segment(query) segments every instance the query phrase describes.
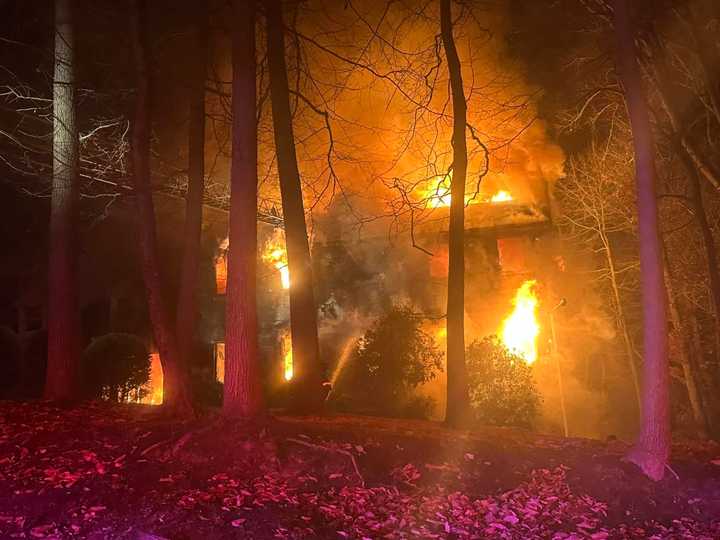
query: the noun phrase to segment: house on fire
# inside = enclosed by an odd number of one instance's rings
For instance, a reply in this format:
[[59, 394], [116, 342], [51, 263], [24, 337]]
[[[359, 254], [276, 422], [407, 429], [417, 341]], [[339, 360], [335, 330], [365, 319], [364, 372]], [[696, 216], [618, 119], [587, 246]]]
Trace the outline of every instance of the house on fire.
[[[348, 343], [358, 336], [357, 311], [363, 311], [366, 321], [389, 302], [405, 302], [430, 315], [441, 317], [445, 308], [447, 265], [447, 232], [448, 208], [441, 205], [428, 211], [416, 225], [414, 237], [424, 250], [413, 249], [408, 235], [399, 235], [391, 241], [380, 235], [362, 239], [348, 239], [337, 221], [323, 227], [321, 221], [313, 240], [316, 294], [321, 312], [321, 351], [330, 373], [341, 354], [347, 354]], [[510, 200], [480, 202], [466, 206], [466, 287], [468, 324], [477, 335], [493, 333], [497, 328], [499, 314], [507, 312], [508, 299], [521, 282], [530, 277], [543, 279], [541, 259], [547, 259], [548, 246], [552, 241], [552, 197], [535, 197], [533, 202]], [[146, 309], [136, 241], [136, 225], [132, 201], [118, 201], [106, 216], [87, 230], [81, 244], [84, 250], [80, 257], [81, 297], [84, 339], [88, 344], [92, 339], [111, 332], [126, 332], [141, 336], [154, 351]], [[293, 375], [289, 332], [288, 279], [280, 214], [271, 208], [258, 214], [258, 244], [261, 254], [258, 270], [258, 304], [262, 361], [272, 385], [280, 385]], [[213, 377], [222, 382], [224, 366], [224, 322], [226, 285], [227, 211], [221, 208], [205, 206], [202, 239], [203, 252], [198, 289], [200, 316], [194, 341], [193, 368], [198, 377]], [[168, 299], [173, 300], [177, 289], [182, 246], [184, 199], [159, 192], [155, 198], [159, 241]], [[29, 286], [17, 304], [16, 329], [23, 339], [30, 340], [44, 329], [44, 308], [36, 287]], [[153, 353], [153, 389], [161, 388], [159, 358]], [[147, 400], [158, 402], [162, 397], [155, 390]]]

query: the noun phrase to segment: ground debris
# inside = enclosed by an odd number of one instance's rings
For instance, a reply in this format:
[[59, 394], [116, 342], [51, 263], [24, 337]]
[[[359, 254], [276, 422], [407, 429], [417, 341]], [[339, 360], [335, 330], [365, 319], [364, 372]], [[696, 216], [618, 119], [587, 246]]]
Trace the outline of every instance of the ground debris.
[[76, 538], [134, 540], [252, 538], [523, 539], [720, 539], [720, 470], [714, 462], [718, 448], [687, 443], [677, 446], [673, 466], [681, 480], [671, 477], [655, 485], [619, 459], [617, 451], [601, 442], [555, 440], [512, 431], [453, 432], [431, 423], [351, 417], [272, 419], [263, 426], [216, 423], [174, 424], [154, 417], [149, 407], [90, 405], [62, 410], [45, 403], [4, 403], [0, 403], [0, 492], [9, 496], [0, 497], [0, 538]]

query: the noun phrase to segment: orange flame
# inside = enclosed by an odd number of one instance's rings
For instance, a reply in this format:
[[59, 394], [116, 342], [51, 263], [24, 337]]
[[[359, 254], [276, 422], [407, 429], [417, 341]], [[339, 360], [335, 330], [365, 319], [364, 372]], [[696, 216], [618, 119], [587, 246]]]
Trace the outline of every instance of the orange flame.
[[283, 289], [289, 289], [290, 285], [290, 278], [287, 257], [286, 244], [283, 230], [277, 229], [272, 237], [266, 243], [262, 257], [264, 261], [274, 266], [280, 273], [281, 284]]
[[154, 405], [159, 405], [163, 403], [163, 372], [159, 352], [155, 352], [150, 354], [151, 367], [149, 380], [145, 387], [147, 391], [146, 395], [140, 400], [140, 403]]
[[452, 176], [452, 171], [445, 176], [438, 176], [434, 182], [431, 182], [427, 189], [422, 193], [422, 197], [426, 200], [426, 207], [430, 208], [449, 207], [451, 202], [450, 187]]
[[290, 381], [293, 377], [293, 367], [292, 344], [291, 336], [290, 332], [286, 332], [282, 338], [283, 369], [283, 376], [286, 381]]
[[[420, 193], [425, 202], [426, 208], [430, 208], [449, 207], [451, 203], [450, 187], [452, 179], [452, 170], [446, 176], [437, 176], [434, 181], [430, 182], [425, 190]], [[513, 201], [513, 197], [509, 191], [505, 190], [499, 190], [494, 195], [480, 199], [472, 195], [465, 194], [465, 205], [474, 204], [478, 202], [501, 203]]]
[[537, 320], [537, 309], [539, 302], [534, 289], [537, 284], [536, 280], [528, 280], [523, 283], [517, 291], [513, 300], [514, 310], [502, 323], [500, 334], [503, 342], [508, 350], [524, 359], [528, 364], [532, 364], [537, 358], [537, 338], [541, 329]]
[[512, 201], [513, 199], [512, 195], [508, 191], [504, 190], [500, 190], [490, 198], [490, 203], [499, 203]]

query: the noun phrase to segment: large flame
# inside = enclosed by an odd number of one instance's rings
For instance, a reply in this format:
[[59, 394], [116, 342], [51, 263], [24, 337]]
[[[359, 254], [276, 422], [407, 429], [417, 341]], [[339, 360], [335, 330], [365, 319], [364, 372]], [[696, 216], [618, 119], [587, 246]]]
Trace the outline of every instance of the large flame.
[[267, 242], [262, 255], [262, 259], [269, 264], [273, 265], [280, 273], [281, 284], [284, 289], [289, 289], [290, 285], [290, 278], [288, 266], [286, 246], [284, 234], [281, 229], [277, 229], [275, 233]]
[[[438, 176], [428, 184], [427, 188], [421, 193], [427, 208], [449, 207], [451, 203], [450, 187], [452, 179], [452, 171], [444, 176]], [[479, 202], [492, 203], [502, 203], [512, 201], [513, 197], [509, 191], [505, 190], [498, 190], [495, 194], [489, 197], [480, 198], [466, 194], [464, 201], [466, 205]]]
[[451, 202], [450, 187], [452, 176], [452, 171], [445, 176], [438, 176], [434, 181], [430, 182], [426, 190], [422, 193], [422, 197], [426, 200], [426, 207], [430, 208], [449, 207]]
[[508, 202], [513, 200], [512, 196], [509, 191], [504, 190], [500, 190], [490, 197], [490, 202], [495, 203]]
[[282, 338], [283, 371], [283, 376], [286, 381], [290, 381], [293, 377], [293, 367], [292, 344], [291, 336], [290, 332], [286, 332]]
[[503, 322], [500, 333], [503, 342], [508, 350], [524, 359], [528, 364], [532, 364], [537, 358], [537, 339], [540, 329], [537, 318], [538, 299], [535, 292], [536, 280], [528, 280], [523, 283], [517, 291], [513, 300], [514, 310]]

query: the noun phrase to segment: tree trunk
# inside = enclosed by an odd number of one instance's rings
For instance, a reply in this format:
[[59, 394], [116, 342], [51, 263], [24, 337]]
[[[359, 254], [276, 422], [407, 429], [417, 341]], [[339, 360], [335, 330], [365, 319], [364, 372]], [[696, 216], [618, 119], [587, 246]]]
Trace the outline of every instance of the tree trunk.
[[708, 425], [699, 388], [697, 382], [694, 367], [691, 360], [692, 354], [692, 349], [690, 341], [683, 330], [682, 322], [673, 287], [666, 254], [665, 274], [664, 275], [667, 289], [668, 301], [668, 310], [679, 344], [679, 357], [689, 401], [699, 436], [704, 439], [708, 434]]
[[441, 0], [441, 34], [447, 60], [452, 94], [453, 114], [453, 132], [452, 137], [453, 157], [452, 168], [449, 235], [449, 254], [447, 322], [447, 402], [445, 419], [448, 424], [456, 426], [465, 422], [468, 411], [468, 392], [466, 383], [467, 377], [465, 361], [464, 327], [464, 202], [468, 159], [466, 140], [466, 106], [460, 64], [453, 36], [451, 0]]
[[637, 410], [641, 411], [641, 392], [635, 359], [635, 355], [633, 346], [628, 329], [620, 292], [615, 264], [614, 254], [608, 238], [603, 231], [601, 237], [610, 275], [610, 280], [614, 298], [617, 316], [617, 322], [622, 334], [627, 360], [631, 375], [636, 398]]
[[136, 64], [137, 82], [134, 119], [131, 140], [132, 174], [138, 207], [139, 237], [141, 252], [141, 264], [151, 323], [163, 370], [163, 406], [173, 414], [189, 415], [192, 411], [187, 374], [182, 368], [173, 323], [164, 301], [157, 242], [154, 205], [152, 196], [150, 162], [150, 145], [151, 77], [148, 63], [147, 34], [145, 27], [145, 0], [133, 0], [131, 39]]
[[324, 400], [322, 385], [324, 375], [319, 353], [317, 322], [317, 309], [314, 296], [311, 259], [306, 228], [301, 182], [297, 161], [290, 105], [287, 70], [285, 58], [284, 27], [280, 0], [268, 0], [266, 4], [268, 60], [275, 144], [277, 156], [290, 277], [290, 288], [289, 292], [293, 364], [293, 406], [297, 412], [321, 411]]
[[48, 358], [45, 391], [45, 399], [63, 400], [76, 397], [78, 389], [78, 371], [80, 348], [80, 333], [78, 297], [74, 240], [74, 226], [78, 192], [78, 139], [74, 91], [74, 42], [71, 0], [55, 0], [55, 47], [53, 93], [53, 174], [50, 225], [49, 276], [48, 285]]
[[204, 3], [197, 3], [193, 69], [191, 77], [188, 153], [189, 158], [184, 233], [184, 248], [177, 308], [177, 331], [179, 351], [183, 365], [190, 366], [195, 324], [197, 317], [197, 294], [199, 264], [201, 253], [202, 216], [204, 187], [205, 102], [206, 63], [208, 34], [207, 21], [207, 8]]
[[251, 0], [234, 0], [233, 34], [232, 127], [231, 189], [226, 310], [225, 367], [223, 413], [229, 417], [250, 418], [257, 416], [263, 409], [262, 387], [258, 354], [258, 333], [256, 307], [257, 225], [257, 154], [256, 99], [255, 3]]
[[642, 408], [640, 432], [635, 445], [628, 455], [628, 459], [638, 465], [648, 477], [658, 481], [662, 478], [668, 461], [670, 449], [669, 396], [669, 376], [667, 350], [666, 292], [663, 273], [662, 253], [658, 231], [658, 215], [656, 195], [656, 177], [654, 159], [654, 149], [648, 111], [643, 92], [635, 48], [633, 29], [627, 0], [615, 0], [615, 29], [617, 41], [617, 68], [622, 83], [633, 136], [638, 207], [638, 225], [640, 246], [641, 286], [643, 310], [644, 363], [643, 368]]
[[694, 140], [686, 135], [685, 125], [682, 120], [678, 105], [673, 98], [672, 91], [672, 79], [667, 74], [667, 63], [664, 48], [660, 40], [655, 39], [657, 54], [651, 69], [648, 69], [650, 75], [649, 79], [655, 88], [660, 104], [667, 116], [671, 127], [679, 139], [679, 143], [687, 158], [702, 177], [706, 179], [716, 190], [720, 191], [720, 173], [708, 157], [707, 153], [698, 148]]
[[715, 328], [716, 340], [720, 337], [720, 269], [715, 241], [711, 226], [708, 220], [703, 200], [702, 189], [698, 174], [686, 152], [680, 152], [685, 162], [689, 177], [690, 199], [693, 208], [693, 212], [700, 230], [702, 243], [705, 253], [710, 289], [716, 322]]

